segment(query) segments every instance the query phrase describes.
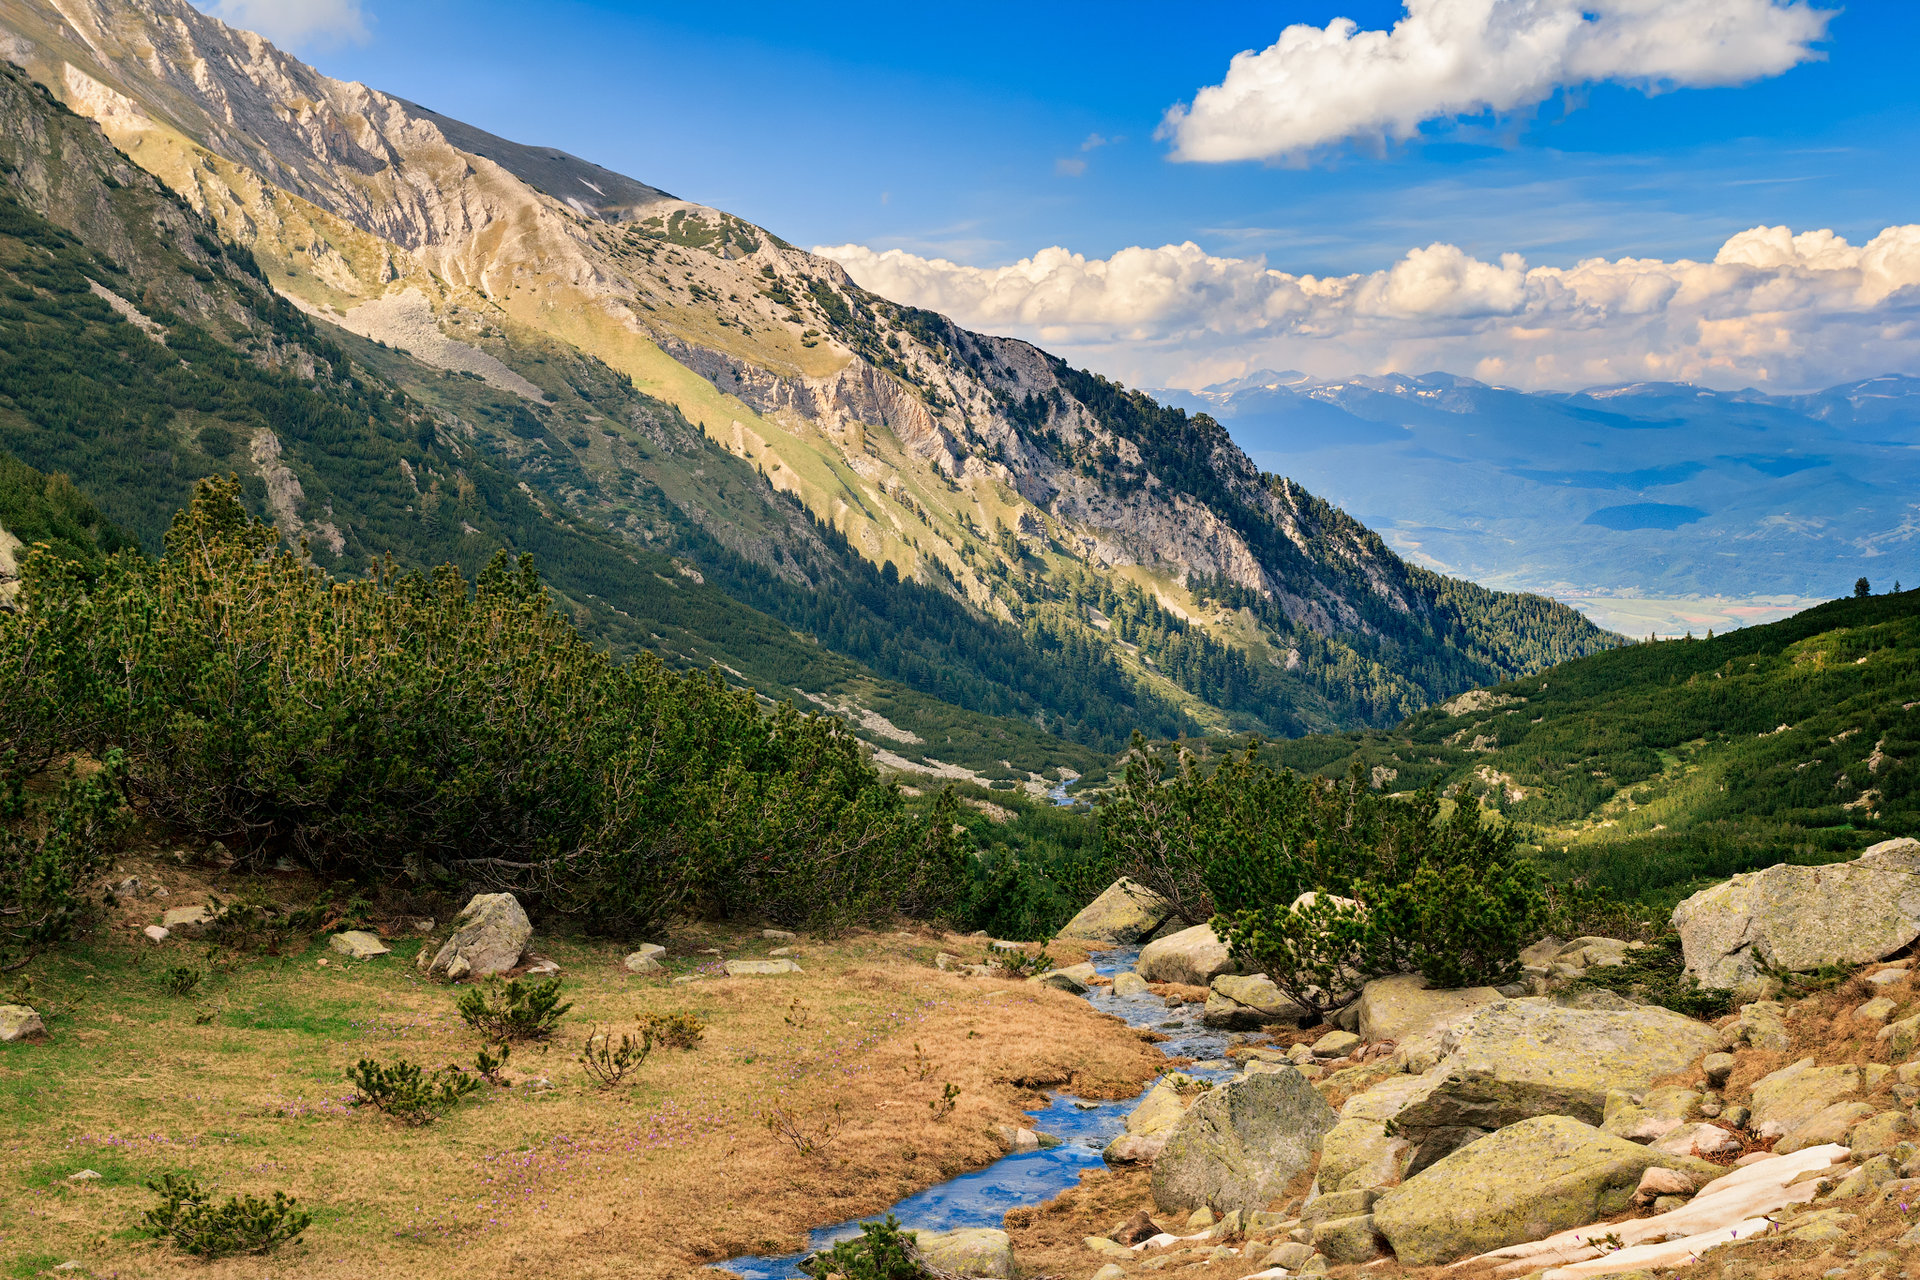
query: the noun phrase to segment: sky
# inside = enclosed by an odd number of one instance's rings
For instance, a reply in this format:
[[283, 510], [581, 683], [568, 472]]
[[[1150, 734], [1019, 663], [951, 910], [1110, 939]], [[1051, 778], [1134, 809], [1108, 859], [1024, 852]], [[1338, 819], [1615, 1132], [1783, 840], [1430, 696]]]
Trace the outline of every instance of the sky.
[[556, 146], [828, 252], [869, 288], [991, 331], [1025, 337], [1132, 384], [1196, 387], [1270, 367], [1320, 376], [1441, 369], [1523, 387], [1569, 387], [1652, 379], [1793, 390], [1888, 372], [1920, 373], [1920, 104], [1920, 6], [1877, 0], [1411, 0], [1401, 3], [1013, 4], [661, 5], [581, 0], [199, 0], [228, 21], [262, 31], [336, 77], [360, 80], [518, 141]]

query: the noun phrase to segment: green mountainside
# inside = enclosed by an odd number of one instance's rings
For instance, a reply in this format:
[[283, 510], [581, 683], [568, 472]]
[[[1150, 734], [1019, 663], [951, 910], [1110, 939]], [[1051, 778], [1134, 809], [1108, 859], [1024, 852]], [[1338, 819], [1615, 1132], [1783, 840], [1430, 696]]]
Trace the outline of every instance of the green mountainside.
[[[1787, 860], [1823, 861], [1849, 857], [1873, 841], [1920, 830], [1920, 591], [1833, 601], [1777, 623], [1710, 637], [1639, 644], [1571, 661], [1527, 678], [1467, 693], [1412, 717], [1396, 729], [1310, 737], [1265, 746], [1262, 755], [1298, 770], [1340, 777], [1356, 766], [1372, 785], [1392, 792], [1434, 785], [1471, 798], [1520, 826], [1547, 867], [1558, 877], [1587, 879], [1625, 897], [1666, 901], [1700, 882]], [[1215, 757], [1230, 745], [1219, 741], [1205, 747]]]
[[[1013, 755], [1037, 768], [1084, 766], [1087, 751], [1015, 719], [992, 718], [885, 680], [737, 600], [676, 560], [559, 515], [521, 485], [462, 420], [411, 396], [389, 372], [432, 383], [443, 376], [390, 352], [350, 357], [337, 340], [367, 348], [351, 335], [329, 335], [262, 285], [246, 252], [223, 245], [197, 216], [113, 150], [95, 130], [8, 69], [0, 68], [0, 112], [41, 126], [0, 137], [0, 475], [0, 525], [22, 543], [47, 542], [67, 555], [90, 560], [129, 541], [152, 550], [199, 478], [235, 470], [256, 507], [306, 539], [317, 564], [351, 570], [385, 554], [411, 565], [454, 563], [475, 574], [499, 547], [534, 553], [550, 585], [584, 627], [619, 650], [654, 649], [688, 667], [718, 663], [775, 697], [843, 699], [886, 708], [900, 736], [937, 733], [948, 756], [984, 770]], [[68, 219], [105, 253], [27, 205], [33, 198], [86, 216]]]
[[[1407, 565], [1368, 529], [1289, 481], [1260, 473], [1212, 419], [1166, 407], [1038, 351], [878, 297], [771, 233], [558, 152], [507, 142], [374, 90], [331, 79], [177, 0], [0, 0], [11, 56], [46, 92], [7, 71], [1, 156], [25, 213], [7, 215], [20, 326], [7, 328], [0, 447], [46, 474], [63, 474], [148, 551], [198, 475], [234, 471], [252, 503], [330, 572], [356, 572], [377, 555], [474, 567], [497, 545], [532, 551], [589, 632], [620, 649], [649, 647], [843, 716], [896, 767], [1035, 786], [1121, 747], [1135, 728], [1159, 737], [1252, 731], [1281, 736], [1392, 723], [1440, 698], [1619, 642], [1570, 609], [1539, 597], [1500, 594]], [[36, 244], [33, 215], [71, 234], [74, 245]]]

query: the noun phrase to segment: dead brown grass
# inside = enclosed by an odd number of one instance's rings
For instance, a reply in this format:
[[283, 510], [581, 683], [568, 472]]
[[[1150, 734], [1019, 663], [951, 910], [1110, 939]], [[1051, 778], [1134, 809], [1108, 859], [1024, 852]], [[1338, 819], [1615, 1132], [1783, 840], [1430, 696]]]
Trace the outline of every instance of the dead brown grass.
[[[165, 1170], [190, 1171], [228, 1194], [287, 1191], [317, 1213], [306, 1239], [273, 1259], [270, 1274], [309, 1277], [611, 1276], [671, 1280], [738, 1253], [795, 1250], [809, 1227], [883, 1210], [901, 1196], [999, 1157], [993, 1126], [1014, 1122], [1051, 1087], [1098, 1099], [1132, 1095], [1165, 1061], [1142, 1037], [1083, 1001], [1042, 987], [939, 973], [930, 962], [955, 940], [880, 932], [797, 943], [805, 975], [673, 982], [629, 976], [618, 962], [627, 947], [541, 935], [535, 947], [563, 965], [574, 1009], [552, 1048], [516, 1048], [513, 1066], [553, 1087], [491, 1090], [429, 1127], [411, 1130], [344, 1108], [344, 1068], [361, 1056], [470, 1063], [481, 1042], [453, 1015], [451, 990], [421, 979], [411, 962], [419, 942], [396, 940], [392, 957], [350, 963], [318, 946], [284, 958], [247, 958], [189, 1002], [158, 994], [151, 975], [164, 964], [206, 961], [201, 943], [150, 945], [133, 930], [207, 888], [234, 888], [223, 873], [145, 862], [124, 869], [161, 878], [174, 893], [116, 913], [117, 927], [70, 955], [35, 966], [37, 988], [74, 1011], [55, 1021], [49, 1044], [0, 1047], [0, 1257], [81, 1262], [96, 1275], [260, 1277], [258, 1259], [201, 1264], [125, 1232], [154, 1198], [139, 1184]], [[709, 1025], [697, 1049], [655, 1052], [630, 1087], [601, 1091], [573, 1060], [589, 1024], [629, 1030], [644, 1013], [693, 1010]], [[708, 947], [745, 959], [777, 946], [744, 929], [690, 928], [663, 939], [680, 968]], [[776, 1109], [831, 1140], [803, 1157], [764, 1125]], [[950, 1116], [929, 1107], [950, 1081], [961, 1092]], [[99, 1182], [67, 1183], [81, 1167], [106, 1174]]]

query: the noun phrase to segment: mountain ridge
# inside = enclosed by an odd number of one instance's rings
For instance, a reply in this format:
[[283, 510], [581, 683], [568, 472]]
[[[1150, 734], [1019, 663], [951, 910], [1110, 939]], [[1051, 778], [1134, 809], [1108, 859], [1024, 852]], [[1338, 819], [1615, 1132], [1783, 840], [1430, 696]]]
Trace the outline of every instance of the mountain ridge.
[[[698, 571], [769, 576], [767, 605], [793, 626], [811, 606], [796, 594], [866, 571], [837, 563], [831, 544], [1022, 633], [1034, 662], [1081, 646], [1203, 731], [1238, 727], [1287, 732], [1395, 717], [1459, 687], [1612, 643], [1607, 634], [1543, 599], [1521, 605], [1406, 565], [1366, 529], [1295, 485], [1263, 474], [1210, 419], [1175, 413], [1013, 340], [985, 336], [862, 291], [842, 270], [749, 223], [551, 149], [508, 142], [371, 88], [334, 80], [176, 0], [0, 0], [4, 52], [250, 252], [273, 287], [312, 317], [518, 399], [480, 423], [458, 397], [463, 381], [408, 385], [503, 453], [541, 503], [635, 543], [691, 553], [687, 525], [754, 570], [696, 561]], [[748, 470], [715, 485], [705, 457], [714, 444]], [[828, 641], [859, 648], [857, 619]], [[1110, 620], [1122, 605], [1134, 639], [1116, 636]], [[655, 495], [648, 510], [634, 509], [635, 485]], [[674, 434], [682, 420], [704, 440]]]

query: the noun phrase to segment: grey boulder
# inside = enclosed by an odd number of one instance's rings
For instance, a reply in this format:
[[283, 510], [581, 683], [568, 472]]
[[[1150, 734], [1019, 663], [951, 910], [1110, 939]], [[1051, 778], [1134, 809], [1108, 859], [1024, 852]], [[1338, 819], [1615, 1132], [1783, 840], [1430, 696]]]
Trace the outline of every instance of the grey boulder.
[[454, 932], [436, 952], [423, 947], [418, 963], [429, 975], [455, 980], [488, 977], [514, 969], [520, 962], [534, 931], [518, 900], [510, 893], [475, 895], [454, 920]]
[[1703, 1182], [1725, 1171], [1704, 1161], [1656, 1152], [1562, 1115], [1546, 1115], [1519, 1122], [1464, 1147], [1385, 1194], [1373, 1205], [1373, 1227], [1388, 1239], [1402, 1265], [1426, 1266], [1546, 1237], [1618, 1214], [1628, 1207], [1647, 1169], [1659, 1167], [1683, 1171]]
[[1444, 1034], [1445, 1057], [1423, 1076], [1423, 1089], [1395, 1118], [1396, 1132], [1412, 1140], [1417, 1148], [1411, 1167], [1416, 1172], [1452, 1150], [1485, 1134], [1536, 1116], [1559, 1115], [1597, 1126], [1604, 1120], [1609, 1092], [1643, 1092], [1657, 1079], [1685, 1070], [1700, 1056], [1719, 1047], [1721, 1034], [1710, 1026], [1655, 1006], [1622, 1011], [1577, 1010], [1510, 1000], [1481, 1009]]
[[361, 930], [347, 930], [329, 937], [329, 948], [353, 959], [370, 959], [391, 953], [375, 933]]
[[1223, 974], [1212, 979], [1201, 1019], [1206, 1025], [1218, 1028], [1247, 1030], [1278, 1024], [1297, 1025], [1310, 1014], [1281, 992], [1265, 974], [1243, 975]]
[[46, 1038], [47, 1032], [43, 1021], [37, 1011], [28, 1006], [16, 1004], [2, 1004], [0, 1008], [0, 1043], [9, 1043], [42, 1040]]
[[1156, 939], [1144, 947], [1136, 963], [1136, 970], [1147, 982], [1167, 982], [1206, 987], [1216, 976], [1232, 972], [1235, 966], [1226, 944], [1215, 935], [1210, 925], [1203, 923]]
[[1154, 1165], [1151, 1182], [1155, 1204], [1165, 1212], [1211, 1206], [1217, 1211], [1259, 1211], [1311, 1164], [1324, 1136], [1338, 1120], [1322, 1096], [1296, 1071], [1245, 1076], [1215, 1089], [1194, 1103], [1170, 1134]]
[[1106, 942], [1127, 946], [1147, 938], [1169, 918], [1173, 909], [1165, 899], [1123, 877], [1106, 889], [1059, 930], [1056, 936], [1068, 940]]
[[915, 1244], [922, 1258], [933, 1266], [969, 1277], [986, 1277], [995, 1280], [1011, 1280], [1016, 1275], [1010, 1238], [1005, 1231], [987, 1228], [973, 1228], [938, 1233], [916, 1232]]
[[1817, 866], [1779, 865], [1740, 875], [1693, 895], [1676, 906], [1671, 919], [1681, 939], [1687, 970], [1706, 986], [1751, 991], [1764, 981], [1766, 969], [1799, 973], [1827, 965], [1858, 965], [1888, 957], [1920, 937], [1920, 841], [1904, 838], [1877, 843], [1852, 862]]

